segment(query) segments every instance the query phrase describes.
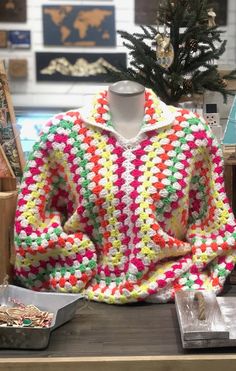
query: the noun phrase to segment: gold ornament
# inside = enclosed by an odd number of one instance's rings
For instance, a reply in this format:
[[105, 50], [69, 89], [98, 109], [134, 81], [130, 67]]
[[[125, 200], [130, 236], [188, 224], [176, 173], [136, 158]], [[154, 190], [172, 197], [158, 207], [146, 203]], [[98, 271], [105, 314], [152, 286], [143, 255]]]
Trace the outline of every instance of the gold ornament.
[[173, 45], [171, 44], [169, 35], [165, 33], [164, 34], [160, 33], [159, 32], [156, 36], [156, 53], [157, 63], [164, 68], [167, 69], [170, 67], [173, 62], [174, 58], [174, 52]]

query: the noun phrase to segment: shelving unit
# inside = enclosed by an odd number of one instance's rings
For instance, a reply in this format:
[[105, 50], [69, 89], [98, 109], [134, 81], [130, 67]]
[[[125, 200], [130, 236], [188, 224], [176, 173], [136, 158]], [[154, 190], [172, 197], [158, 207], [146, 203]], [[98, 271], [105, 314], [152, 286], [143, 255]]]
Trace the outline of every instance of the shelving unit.
[[2, 114], [0, 124], [0, 171], [0, 214], [1, 218], [0, 229], [0, 283], [2, 283], [7, 274], [11, 280], [12, 267], [11, 262], [13, 263], [14, 258], [13, 249], [13, 229], [16, 205], [17, 197], [17, 185], [21, 178], [25, 164], [24, 157], [19, 136], [16, 125], [16, 120], [8, 83], [3, 61], [0, 61], [0, 109]]

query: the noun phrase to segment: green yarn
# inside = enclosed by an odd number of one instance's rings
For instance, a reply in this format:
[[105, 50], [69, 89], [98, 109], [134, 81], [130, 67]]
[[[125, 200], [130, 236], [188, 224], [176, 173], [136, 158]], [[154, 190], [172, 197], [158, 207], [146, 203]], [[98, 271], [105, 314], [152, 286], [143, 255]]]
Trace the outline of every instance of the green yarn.
[[190, 125], [197, 125], [202, 121], [200, 119], [193, 117], [195, 118], [191, 118], [187, 120]]
[[47, 232], [45, 236], [46, 240], [50, 241], [49, 240], [51, 239], [51, 235], [48, 233]]
[[191, 134], [192, 132], [192, 130], [188, 127], [187, 127], [183, 129], [183, 132], [185, 132], [185, 134]]
[[38, 246], [41, 246], [42, 242], [42, 238], [41, 237], [37, 237], [36, 240], [36, 244], [37, 242]]
[[190, 288], [193, 286], [194, 282], [194, 281], [190, 279], [186, 281], [185, 285], [189, 287]]
[[91, 269], [97, 268], [96, 267], [97, 263], [95, 262], [97, 261], [91, 260], [90, 260], [88, 264], [88, 265], [90, 268]]
[[41, 134], [40, 140], [45, 143], [46, 142], [48, 141], [48, 134], [43, 134], [42, 136]]
[[122, 279], [118, 277], [116, 279], [115, 277], [115, 282], [117, 286], [122, 282]]
[[73, 127], [74, 123], [70, 121], [64, 120], [60, 120], [60, 123], [59, 123], [61, 127], [65, 128], [66, 129], [71, 129]]
[[84, 264], [80, 264], [79, 269], [81, 272], [85, 272], [86, 270], [86, 268]]
[[70, 131], [69, 135], [69, 139], [70, 138], [76, 139], [78, 137], [78, 133], [75, 131]]
[[[176, 167], [172, 166], [169, 168], [171, 172], [175, 174], [175, 173], [179, 171]], [[177, 180], [176, 179], [173, 175], [168, 178], [172, 181], [170, 182], [176, 182]]]
[[59, 128], [55, 125], [52, 125], [49, 129], [49, 133], [53, 134], [57, 133], [58, 129]]
[[109, 285], [112, 281], [110, 277], [106, 277], [105, 280], [106, 285]]
[[138, 279], [141, 279], [143, 275], [143, 272], [138, 272], [136, 275], [137, 280]]
[[166, 187], [166, 188], [169, 194], [170, 193], [174, 193], [177, 191], [170, 185]]
[[19, 245], [20, 244], [22, 240], [17, 233], [16, 235], [15, 233], [14, 240], [17, 245]]
[[182, 153], [182, 148], [181, 147], [177, 147], [175, 150], [176, 154], [178, 154]]
[[62, 276], [63, 278], [67, 272], [67, 269], [64, 267], [63, 267], [59, 270]]
[[26, 244], [30, 246], [32, 243], [32, 238], [29, 236], [28, 235], [25, 239]]
[[62, 232], [62, 229], [58, 227], [54, 229], [55, 234], [58, 236], [60, 236]]
[[72, 274], [70, 275], [74, 275], [76, 271], [74, 267], [70, 267], [69, 270], [69, 272]]

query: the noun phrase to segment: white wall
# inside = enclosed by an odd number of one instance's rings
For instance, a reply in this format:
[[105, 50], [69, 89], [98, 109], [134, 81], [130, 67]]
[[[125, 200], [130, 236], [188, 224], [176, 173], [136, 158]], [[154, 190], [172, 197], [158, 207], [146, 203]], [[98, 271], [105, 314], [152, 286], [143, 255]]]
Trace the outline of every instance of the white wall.
[[[10, 58], [26, 58], [28, 61], [28, 76], [27, 80], [22, 82], [10, 81], [10, 87], [15, 107], [61, 107], [63, 108], [76, 107], [83, 105], [89, 96], [99, 89], [102, 85], [91, 83], [82, 84], [78, 82], [61, 83], [57, 82], [45, 83], [47, 82], [36, 82], [35, 59], [35, 51], [62, 52], [125, 52], [128, 50], [123, 47], [121, 39], [117, 36], [117, 48], [92, 48], [65, 47], [45, 47], [43, 44], [42, 21], [42, 5], [62, 4], [83, 5], [97, 4], [104, 5], [114, 5], [116, 9], [116, 26], [117, 30], [126, 30], [131, 33], [139, 29], [134, 23], [134, 0], [112, 0], [102, 1], [96, 0], [92, 1], [84, 0], [77, 1], [73, 0], [69, 2], [60, 0], [56, 1], [44, 0], [46, 1], [34, 0], [27, 0], [28, 7], [27, 12], [27, 23], [4, 23], [0, 24], [0, 29], [31, 29], [32, 45], [31, 50], [20, 50], [16, 51], [7, 49], [0, 49], [0, 58], [7, 60]], [[228, 26], [224, 38], [228, 38], [227, 50], [223, 57], [221, 62], [228, 65], [236, 64], [236, 0], [228, 0]]]

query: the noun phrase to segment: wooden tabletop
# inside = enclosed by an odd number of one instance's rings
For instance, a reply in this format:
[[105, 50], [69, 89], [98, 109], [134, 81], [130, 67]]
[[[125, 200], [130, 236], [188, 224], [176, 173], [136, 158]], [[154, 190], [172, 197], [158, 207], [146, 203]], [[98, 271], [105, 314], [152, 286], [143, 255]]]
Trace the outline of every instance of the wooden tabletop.
[[[227, 371], [236, 370], [236, 348], [197, 350], [183, 350], [181, 342], [178, 323], [174, 304], [135, 304], [122, 306], [91, 302], [81, 302], [75, 317], [69, 322], [52, 332], [48, 348], [44, 350], [19, 350], [0, 350], [0, 370], [6, 371], [15, 369], [19, 371], [48, 369], [53, 370], [84, 370], [88, 371], [93, 370], [97, 371], [102, 370], [121, 370], [121, 365], [126, 365], [128, 370], [161, 370], [164, 363], [167, 370], [171, 370], [171, 364], [175, 365], [175, 371], [188, 369], [191, 365], [191, 371], [207, 365], [207, 370], [218, 371], [227, 366]], [[236, 286], [227, 286], [224, 294], [228, 296], [236, 296]]]

